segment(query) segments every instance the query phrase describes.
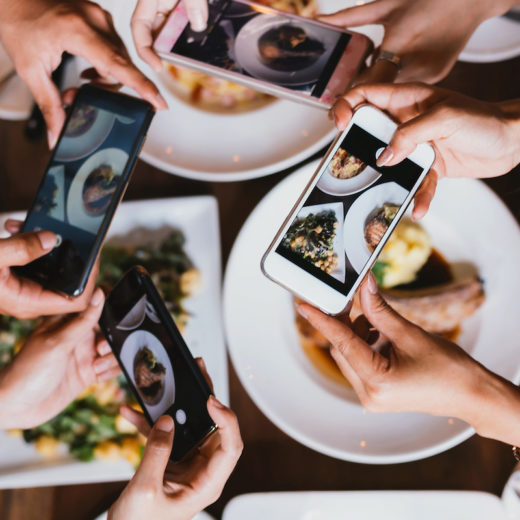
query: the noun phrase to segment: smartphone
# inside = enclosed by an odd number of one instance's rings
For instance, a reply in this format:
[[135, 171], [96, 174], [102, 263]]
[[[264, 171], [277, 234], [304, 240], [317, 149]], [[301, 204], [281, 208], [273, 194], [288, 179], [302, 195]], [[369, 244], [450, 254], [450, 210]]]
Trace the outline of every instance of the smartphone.
[[26, 217], [22, 231], [50, 230], [58, 236], [56, 247], [46, 255], [24, 266], [13, 268], [20, 275], [36, 281], [47, 288], [71, 297], [78, 297], [84, 289], [117, 207], [123, 196], [148, 129], [155, 112], [150, 104], [142, 100], [85, 84], [79, 89], [56, 146], [38, 189], [35, 199]]
[[174, 63], [245, 85], [262, 92], [327, 109], [347, 90], [372, 48], [372, 43], [366, 36], [334, 27], [330, 25], [243, 0], [209, 0], [209, 15], [207, 29], [201, 32], [191, 31], [185, 4], [181, 1], [169, 16], [154, 43], [154, 48], [161, 57]]
[[434, 149], [428, 144], [420, 144], [402, 163], [387, 167], [377, 167], [376, 159], [390, 141], [397, 125], [382, 112], [370, 106], [365, 105], [356, 110], [347, 128], [336, 139], [264, 255], [261, 264], [262, 271], [269, 278], [328, 314], [335, 315], [345, 310], [366, 274], [372, 267], [384, 245], [401, 218], [435, 159]]
[[175, 433], [171, 457], [174, 462], [180, 461], [201, 444], [218, 428], [207, 411], [207, 402], [212, 392], [146, 270], [140, 266], [136, 266], [127, 272], [108, 296], [99, 323], [100, 327], [111, 348], [151, 427], [162, 414], [171, 415], [175, 424]]

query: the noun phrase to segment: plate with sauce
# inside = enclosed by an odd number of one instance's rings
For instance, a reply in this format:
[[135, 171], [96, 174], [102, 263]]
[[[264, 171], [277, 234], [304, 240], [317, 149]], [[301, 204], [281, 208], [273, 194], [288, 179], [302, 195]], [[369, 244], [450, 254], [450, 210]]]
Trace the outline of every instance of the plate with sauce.
[[[261, 275], [260, 259], [319, 164], [315, 162], [303, 167], [277, 185], [255, 208], [239, 233], [227, 264], [224, 286], [224, 318], [231, 360], [242, 384], [259, 409], [278, 427], [297, 441], [317, 451], [340, 459], [363, 463], [388, 464], [418, 460], [444, 451], [468, 439], [475, 431], [466, 423], [450, 417], [439, 417], [418, 413], [372, 413], [362, 407], [354, 392], [323, 351], [311, 351], [302, 344], [296, 323], [293, 295]], [[405, 303], [408, 296], [426, 294], [434, 301], [448, 287], [455, 296], [448, 301], [440, 300], [441, 304], [450, 305], [470, 276], [472, 283], [467, 286], [485, 291], [485, 300], [471, 316], [463, 320], [459, 329], [453, 331], [450, 323], [437, 319], [437, 323], [447, 337], [455, 338], [458, 344], [489, 369], [514, 382], [520, 381], [520, 353], [516, 345], [520, 330], [516, 312], [520, 281], [509, 274], [516, 271], [520, 250], [520, 230], [516, 221], [499, 198], [481, 182], [469, 179], [442, 180], [428, 215], [419, 222], [431, 240], [431, 251], [415, 282], [384, 290], [401, 304], [403, 312], [410, 312]], [[420, 309], [421, 299], [411, 307]]]

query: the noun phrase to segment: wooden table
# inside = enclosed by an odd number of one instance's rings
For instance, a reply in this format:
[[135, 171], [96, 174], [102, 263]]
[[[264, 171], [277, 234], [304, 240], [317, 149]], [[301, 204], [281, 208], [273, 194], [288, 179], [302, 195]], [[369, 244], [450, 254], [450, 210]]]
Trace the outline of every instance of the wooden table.
[[[456, 489], [461, 490], [480, 490], [499, 495], [514, 465], [511, 447], [475, 436], [445, 453], [419, 461], [404, 464], [379, 466], [356, 464], [337, 460], [313, 451], [299, 444], [277, 429], [254, 405], [230, 366], [230, 390], [232, 406], [238, 416], [245, 444], [243, 455], [220, 500], [208, 510], [218, 517], [226, 503], [237, 494], [260, 491], [302, 490]], [[126, 200], [199, 194], [212, 194], [218, 199], [220, 215], [223, 258], [225, 262], [238, 232], [246, 218], [261, 198], [278, 182], [293, 169], [252, 181], [229, 183], [204, 183], [171, 176], [140, 161], [126, 196]], [[126, 483], [98, 484], [0, 491], [0, 517], [4, 520], [90, 520], [107, 508], [117, 497]], [[0, 122], [0, 163], [1, 167], [0, 212], [25, 209], [31, 201], [48, 157], [45, 142], [29, 143], [23, 136], [23, 123]], [[486, 100], [500, 100], [520, 97], [520, 57], [506, 62], [482, 65], [458, 63], [443, 86]], [[520, 221], [520, 167], [514, 173], [488, 182]]]

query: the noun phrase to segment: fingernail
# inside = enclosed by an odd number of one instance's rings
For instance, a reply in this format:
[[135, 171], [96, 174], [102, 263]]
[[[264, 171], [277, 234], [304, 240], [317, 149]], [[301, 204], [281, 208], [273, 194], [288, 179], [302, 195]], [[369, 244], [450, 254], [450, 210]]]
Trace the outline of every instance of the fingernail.
[[107, 370], [111, 365], [111, 364], [110, 360], [102, 358], [99, 358], [95, 360], [93, 366], [95, 374], [99, 374]]
[[168, 105], [165, 99], [160, 92], [156, 96], [156, 100], [158, 104], [161, 109], [167, 109], [168, 107]]
[[374, 276], [372, 272], [370, 272], [368, 276], [368, 288], [370, 293], [374, 295], [378, 294], [378, 288], [377, 283]]
[[386, 147], [377, 159], [376, 161], [376, 165], [380, 167], [384, 166], [386, 164], [390, 161], [394, 154], [391, 148], [387, 147]]
[[215, 398], [215, 396], [211, 395], [210, 398], [211, 403], [215, 406], [220, 409], [224, 409], [225, 407], [222, 403]]
[[57, 240], [57, 236], [53, 233], [49, 231], [41, 231], [39, 232], [38, 233], [38, 237], [42, 247], [45, 250], [51, 250], [56, 244]]
[[103, 291], [101, 288], [97, 288], [94, 292], [91, 299], [91, 305], [96, 307], [102, 302], [104, 295]]
[[56, 138], [55, 138], [50, 130], [48, 130], [47, 133], [49, 149], [53, 150], [56, 143]]
[[174, 426], [174, 422], [171, 416], [164, 415], [159, 418], [155, 424], [155, 428], [160, 431], [168, 433], [172, 433]]
[[206, 23], [203, 18], [202, 13], [198, 10], [194, 10], [189, 13], [191, 21], [191, 29], [196, 32], [200, 32], [206, 29], [207, 24]]
[[303, 318], [307, 319], [308, 317], [306, 310], [299, 304], [295, 306], [297, 311]]

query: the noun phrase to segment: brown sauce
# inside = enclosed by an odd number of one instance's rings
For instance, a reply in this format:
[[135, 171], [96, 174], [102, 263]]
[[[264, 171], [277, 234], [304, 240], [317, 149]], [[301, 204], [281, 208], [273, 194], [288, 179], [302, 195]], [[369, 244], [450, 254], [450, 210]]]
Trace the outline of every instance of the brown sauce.
[[330, 380], [348, 388], [351, 388], [349, 381], [345, 378], [339, 369], [335, 361], [332, 357], [328, 348], [317, 347], [306, 342], [301, 344], [304, 352], [313, 365], [319, 372]]
[[410, 290], [419, 289], [450, 283], [453, 279], [453, 276], [450, 265], [440, 252], [432, 248], [432, 251], [427, 261], [417, 274], [416, 279], [412, 282], [395, 287], [395, 289], [399, 289]]

